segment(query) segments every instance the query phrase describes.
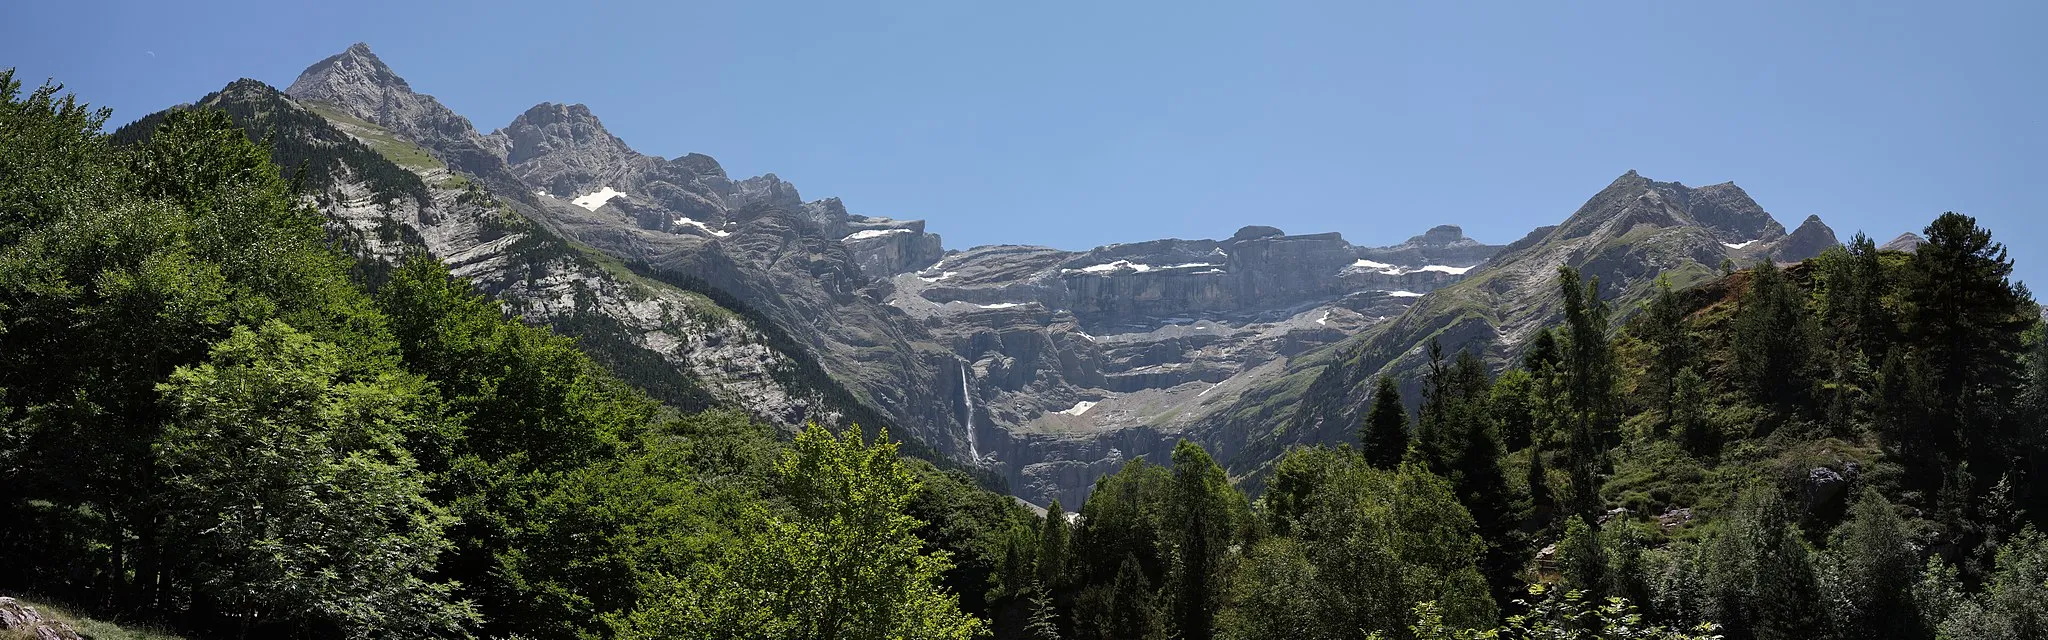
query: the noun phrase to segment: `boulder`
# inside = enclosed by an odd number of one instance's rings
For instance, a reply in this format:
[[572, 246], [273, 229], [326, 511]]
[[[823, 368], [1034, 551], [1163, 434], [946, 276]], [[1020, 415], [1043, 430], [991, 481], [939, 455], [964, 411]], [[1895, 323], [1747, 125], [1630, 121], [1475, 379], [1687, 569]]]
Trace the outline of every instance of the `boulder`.
[[35, 640], [82, 640], [82, 636], [67, 625], [52, 618], [45, 617], [33, 607], [9, 597], [0, 597], [0, 631], [8, 631], [7, 637], [31, 638]]

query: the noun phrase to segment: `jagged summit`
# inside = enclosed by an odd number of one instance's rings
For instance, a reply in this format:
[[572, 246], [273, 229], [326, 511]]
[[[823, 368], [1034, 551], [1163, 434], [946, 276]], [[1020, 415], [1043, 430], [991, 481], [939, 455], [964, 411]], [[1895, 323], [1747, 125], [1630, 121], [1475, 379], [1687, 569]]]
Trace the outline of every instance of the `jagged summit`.
[[1880, 247], [1883, 251], [1915, 252], [1927, 242], [1923, 237], [1915, 233], [1907, 232]]
[[1828, 249], [1840, 244], [1837, 234], [1816, 215], [1809, 215], [1806, 220], [1775, 248], [1774, 255], [1776, 259], [1783, 261], [1798, 261], [1817, 256]]
[[[371, 89], [411, 91], [410, 85], [370, 50], [367, 44], [359, 42], [341, 52], [321, 60], [306, 68], [286, 92], [293, 95], [303, 94], [342, 97], [349, 93]], [[341, 101], [329, 100], [339, 105]]]
[[285, 91], [294, 99], [320, 104], [394, 132], [419, 143], [453, 168], [478, 177], [494, 189], [510, 194], [526, 193], [506, 169], [502, 147], [478, 133], [469, 120], [446, 108], [431, 96], [414, 92], [410, 85], [363, 44], [358, 43], [307, 68]]

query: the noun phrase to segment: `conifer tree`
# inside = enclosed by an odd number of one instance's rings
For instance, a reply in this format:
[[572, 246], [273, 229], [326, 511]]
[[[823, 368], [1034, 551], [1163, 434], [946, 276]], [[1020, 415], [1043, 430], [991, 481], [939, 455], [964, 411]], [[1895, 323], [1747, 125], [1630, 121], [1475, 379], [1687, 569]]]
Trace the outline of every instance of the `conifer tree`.
[[1361, 437], [1361, 449], [1368, 464], [1380, 469], [1391, 469], [1397, 467], [1409, 448], [1410, 437], [1406, 410], [1402, 403], [1399, 389], [1392, 377], [1382, 376], [1377, 381], [1372, 400], [1372, 406], [1365, 419], [1365, 424]]
[[1559, 270], [1566, 324], [1560, 371], [1564, 413], [1561, 417], [1567, 441], [1566, 469], [1571, 479], [1569, 512], [1587, 519], [1598, 518], [1602, 503], [1599, 493], [1600, 478], [1616, 417], [1614, 394], [1616, 375], [1608, 333], [1609, 327], [1608, 307], [1599, 294], [1598, 279], [1583, 283], [1577, 270], [1562, 266]]
[[1038, 537], [1037, 582], [1048, 590], [1060, 588], [1064, 577], [1071, 531], [1066, 514], [1056, 498], [1049, 507]]

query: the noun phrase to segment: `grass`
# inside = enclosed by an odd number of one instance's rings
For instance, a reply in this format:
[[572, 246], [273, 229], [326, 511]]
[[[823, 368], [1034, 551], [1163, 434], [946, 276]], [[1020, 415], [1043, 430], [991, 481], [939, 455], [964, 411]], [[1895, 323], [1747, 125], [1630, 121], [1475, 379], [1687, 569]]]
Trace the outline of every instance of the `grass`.
[[[70, 609], [43, 601], [13, 596], [24, 604], [32, 607], [45, 618], [65, 624], [84, 637], [93, 640], [184, 640], [184, 638], [149, 625], [133, 624], [123, 624], [81, 615]], [[0, 640], [33, 640], [34, 635], [20, 630], [0, 630]]]
[[357, 118], [331, 105], [317, 102], [306, 102], [306, 106], [327, 119], [343, 126], [347, 131], [361, 140], [373, 150], [394, 163], [409, 169], [446, 169], [445, 165], [425, 149], [399, 138], [394, 134], [377, 125]]

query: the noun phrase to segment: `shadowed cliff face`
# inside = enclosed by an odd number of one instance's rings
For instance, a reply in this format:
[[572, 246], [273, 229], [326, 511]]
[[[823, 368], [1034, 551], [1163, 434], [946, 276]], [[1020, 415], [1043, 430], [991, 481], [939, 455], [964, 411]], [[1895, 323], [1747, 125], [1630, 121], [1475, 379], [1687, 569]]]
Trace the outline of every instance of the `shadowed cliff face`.
[[1630, 303], [1659, 272], [1705, 274], [1724, 260], [1789, 259], [1832, 243], [1832, 233], [1814, 219], [1792, 235], [1732, 183], [1693, 189], [1628, 173], [1563, 222], [1505, 248], [1483, 245], [1444, 225], [1391, 247], [1357, 247], [1334, 233], [1298, 235], [1253, 225], [1223, 240], [1155, 240], [1075, 251], [996, 245], [948, 252], [922, 221], [853, 214], [836, 198], [804, 201], [795, 186], [773, 175], [733, 180], [714, 159], [696, 153], [672, 159], [637, 153], [581, 105], [540, 104], [488, 136], [409, 86], [360, 45], [309, 68], [292, 90], [423, 145], [455, 169], [517, 194], [522, 211], [550, 231], [661, 275], [696, 277], [734, 296], [791, 337], [821, 368], [896, 431], [1005, 477], [1024, 499], [1079, 504], [1097, 476], [1136, 456], [1163, 462], [1175, 439], [1196, 438], [1241, 474], [1254, 472], [1289, 443], [1339, 441], [1348, 436], [1370, 374], [1406, 371], [1416, 347], [1433, 337], [1505, 361], [1531, 332], [1552, 320], [1555, 268], [1567, 264], [1583, 267]]

